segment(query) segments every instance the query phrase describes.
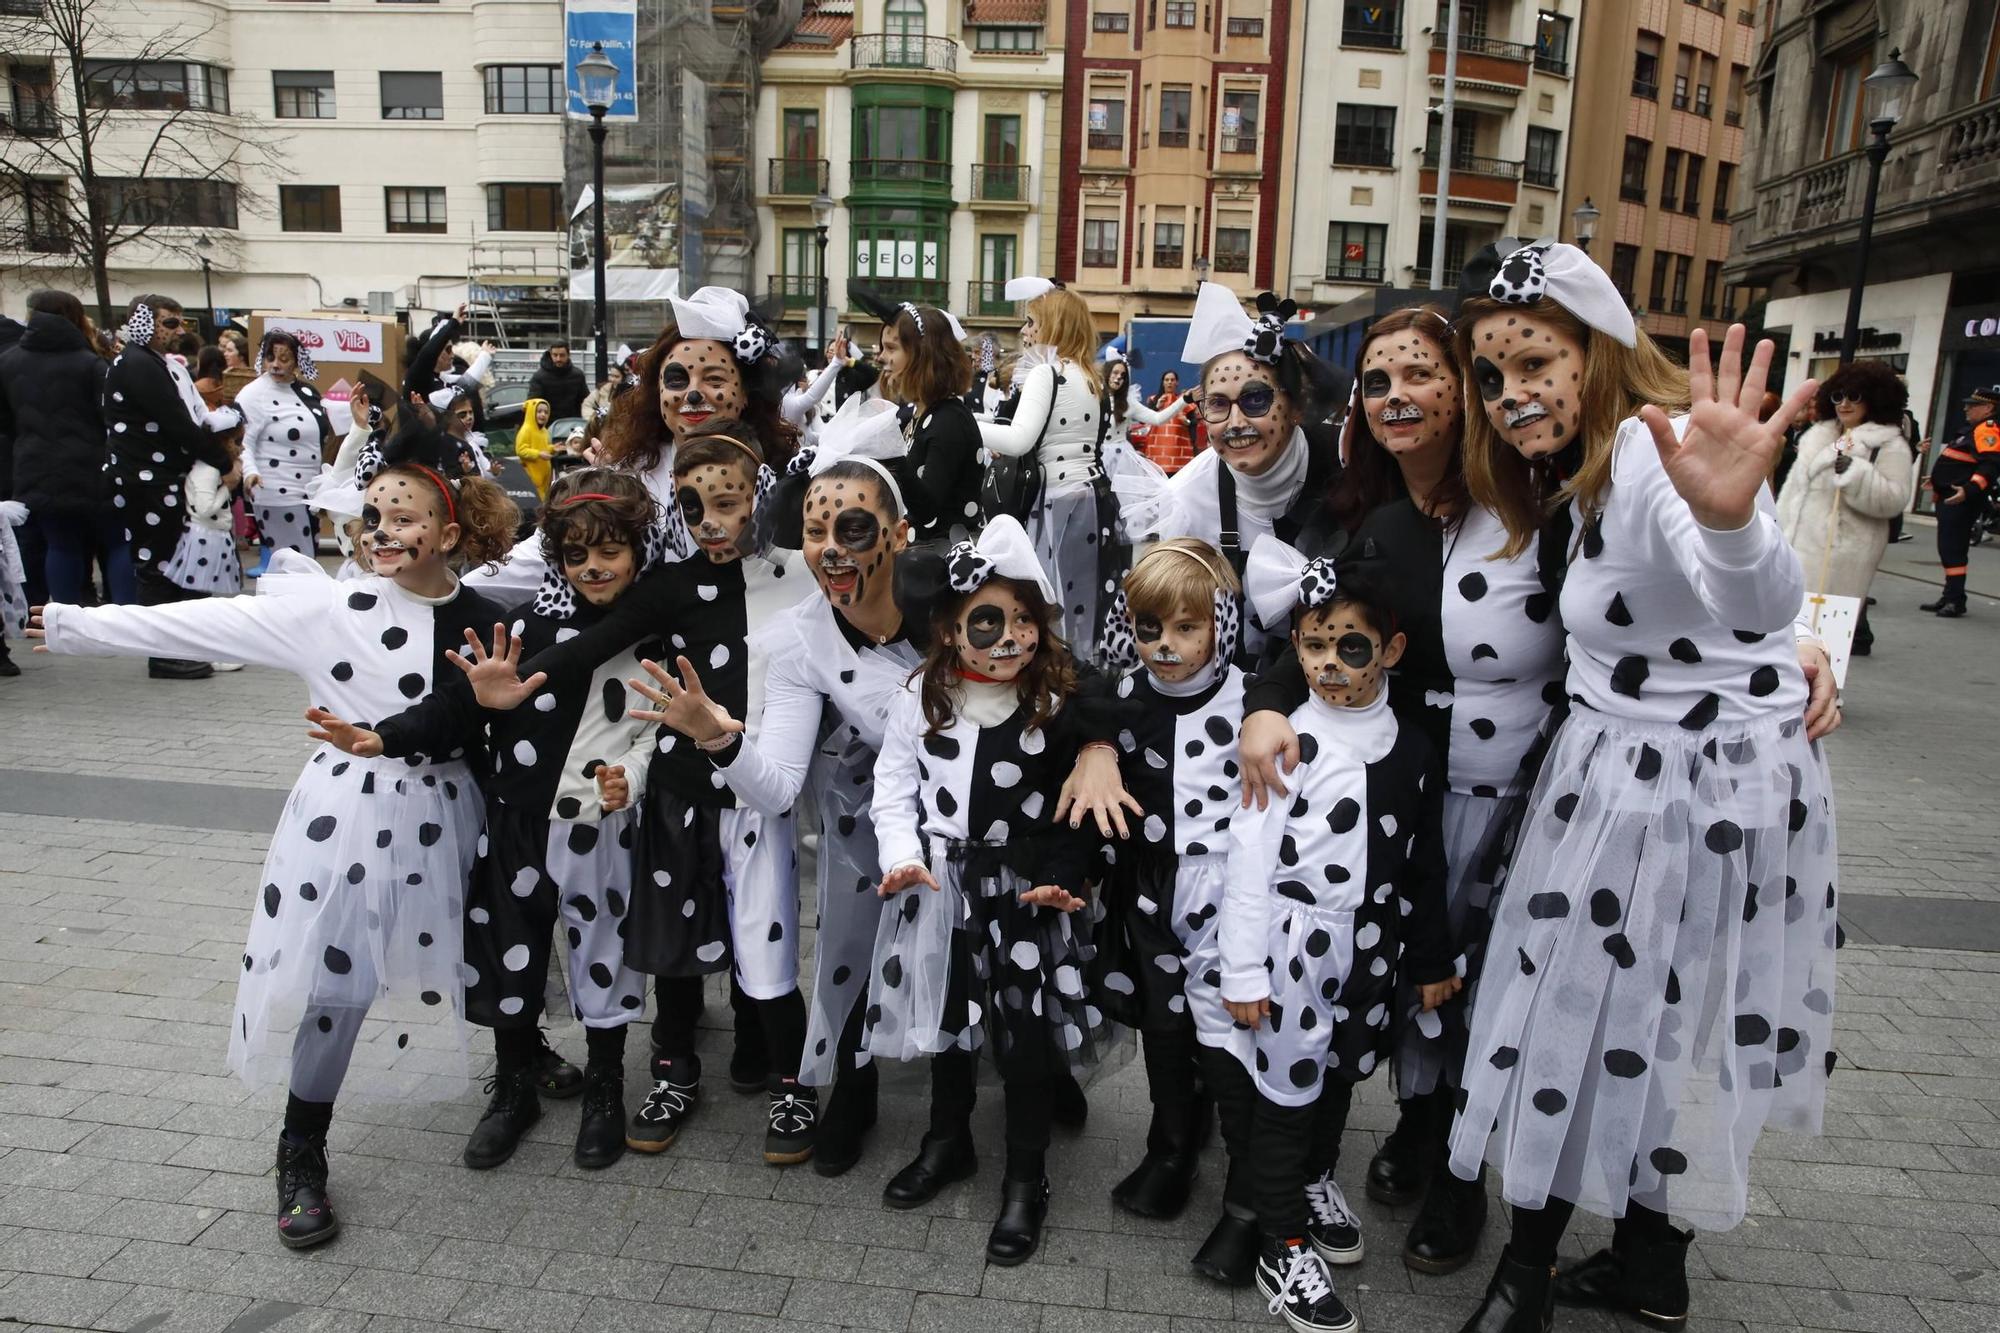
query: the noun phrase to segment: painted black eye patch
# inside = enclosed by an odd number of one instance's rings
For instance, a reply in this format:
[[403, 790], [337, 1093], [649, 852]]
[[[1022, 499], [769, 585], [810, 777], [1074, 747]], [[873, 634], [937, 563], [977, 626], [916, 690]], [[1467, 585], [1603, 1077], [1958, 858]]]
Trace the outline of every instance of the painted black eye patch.
[[676, 490], [676, 501], [686, 524], [691, 528], [699, 527], [703, 519], [704, 507], [701, 495], [695, 487], [683, 485]]
[[690, 376], [687, 367], [677, 363], [669, 363], [662, 367], [660, 375], [660, 384], [663, 389], [677, 390], [686, 389], [690, 382]]
[[1362, 380], [1363, 397], [1377, 398], [1386, 396], [1390, 390], [1390, 379], [1387, 373], [1379, 369], [1369, 369], [1364, 372]]
[[989, 649], [999, 642], [1004, 632], [1006, 616], [1002, 609], [991, 604], [981, 603], [969, 612], [966, 619], [967, 642], [975, 649]]
[[1164, 627], [1160, 619], [1150, 615], [1141, 615], [1134, 620], [1134, 633], [1138, 640], [1145, 643], [1157, 642], [1163, 637]]
[[1341, 636], [1335, 646], [1336, 656], [1345, 664], [1354, 668], [1366, 667], [1374, 661], [1376, 654], [1375, 644], [1367, 635], [1357, 632], [1349, 632]]
[[1505, 387], [1504, 376], [1498, 367], [1486, 357], [1478, 356], [1473, 363], [1474, 378], [1482, 398], [1488, 401], [1498, 400], [1503, 394]]
[[378, 507], [372, 504], [364, 504], [361, 516], [364, 531], [371, 532], [378, 531], [382, 524], [382, 514]]
[[833, 536], [836, 543], [845, 550], [858, 554], [873, 550], [882, 537], [882, 524], [874, 513], [865, 509], [854, 508], [841, 511], [833, 523]]

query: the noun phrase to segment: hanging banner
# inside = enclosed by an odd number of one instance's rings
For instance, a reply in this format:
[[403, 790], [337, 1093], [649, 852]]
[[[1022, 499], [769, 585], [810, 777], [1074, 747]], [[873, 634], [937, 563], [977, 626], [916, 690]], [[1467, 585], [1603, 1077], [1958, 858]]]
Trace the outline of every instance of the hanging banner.
[[577, 67], [597, 43], [618, 70], [614, 95], [606, 121], [637, 121], [636, 84], [636, 0], [568, 0], [565, 11], [567, 112], [570, 117], [590, 120], [590, 113], [583, 97]]

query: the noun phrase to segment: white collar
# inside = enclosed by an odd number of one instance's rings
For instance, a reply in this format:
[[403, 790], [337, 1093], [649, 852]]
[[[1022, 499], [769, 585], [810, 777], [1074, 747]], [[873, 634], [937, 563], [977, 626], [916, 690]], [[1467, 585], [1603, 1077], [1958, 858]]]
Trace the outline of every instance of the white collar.
[[[1272, 520], [1286, 512], [1296, 500], [1305, 480], [1310, 448], [1302, 428], [1295, 428], [1291, 439], [1274, 465], [1262, 474], [1251, 476], [1232, 470], [1239, 505], [1268, 520]], [[1218, 453], [1217, 466], [1229, 466]]]
[[1322, 744], [1331, 744], [1349, 752], [1355, 760], [1365, 764], [1375, 762], [1387, 754], [1398, 734], [1398, 721], [1389, 707], [1386, 681], [1374, 702], [1361, 707], [1337, 707], [1324, 701], [1316, 692], [1310, 692], [1305, 712]]

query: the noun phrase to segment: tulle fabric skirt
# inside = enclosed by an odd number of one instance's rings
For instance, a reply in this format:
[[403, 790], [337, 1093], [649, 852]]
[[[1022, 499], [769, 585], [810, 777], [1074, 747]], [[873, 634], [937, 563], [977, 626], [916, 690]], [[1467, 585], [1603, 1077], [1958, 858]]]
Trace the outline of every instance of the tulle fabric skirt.
[[1221, 853], [1186, 856], [1148, 854], [1129, 844], [1107, 849], [1118, 855], [1104, 882], [1105, 911], [1092, 976], [1098, 1000], [1114, 1021], [1145, 1031], [1171, 1030], [1191, 1024], [1201, 1031], [1219, 1033], [1231, 1024], [1220, 998], [1218, 915], [1225, 888], [1227, 857]]
[[211, 529], [190, 521], [183, 530], [173, 556], [162, 571], [177, 586], [188, 591], [212, 595], [232, 596], [242, 592], [243, 574], [233, 532]]
[[1122, 563], [1115, 545], [1116, 507], [1109, 483], [1100, 477], [1094, 481], [1068, 481], [1047, 486], [1027, 526], [1041, 564], [1059, 594], [1063, 613], [1063, 634], [1078, 662], [1095, 662], [1102, 618], [1116, 585]]
[[1470, 1179], [1483, 1157], [1499, 1170], [1508, 1203], [1537, 1208], [1552, 1196], [1615, 1218], [1634, 1200], [1713, 1230], [1729, 1229], [1745, 1215], [1751, 1149], [1764, 1127], [1817, 1133], [1830, 1069], [1837, 938], [1834, 810], [1826, 767], [1795, 717], [1693, 730], [1621, 720], [1578, 708], [1561, 728], [1538, 782], [1501, 897], [1476, 998], [1464, 1075], [1465, 1104], [1451, 1134], [1451, 1168]]
[[800, 1079], [807, 1086], [824, 1086], [834, 1082], [839, 1041], [851, 1014], [868, 986], [870, 960], [885, 906], [875, 890], [881, 876], [871, 811], [875, 752], [857, 745], [841, 756], [816, 754], [810, 776], [822, 826], [817, 858], [817, 926], [808, 1028]]

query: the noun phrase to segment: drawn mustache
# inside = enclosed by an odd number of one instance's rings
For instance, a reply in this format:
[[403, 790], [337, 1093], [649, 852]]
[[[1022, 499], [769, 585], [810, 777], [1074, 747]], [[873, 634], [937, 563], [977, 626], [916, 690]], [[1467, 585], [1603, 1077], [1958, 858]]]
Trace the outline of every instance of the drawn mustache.
[[1505, 418], [1506, 425], [1512, 429], [1544, 419], [1548, 415], [1546, 410], [1539, 402], [1528, 402], [1507, 411]]

